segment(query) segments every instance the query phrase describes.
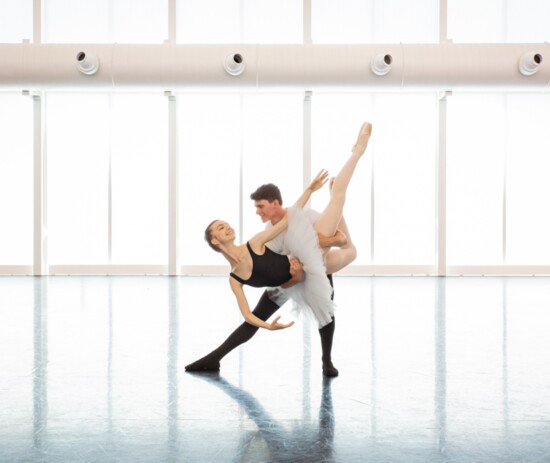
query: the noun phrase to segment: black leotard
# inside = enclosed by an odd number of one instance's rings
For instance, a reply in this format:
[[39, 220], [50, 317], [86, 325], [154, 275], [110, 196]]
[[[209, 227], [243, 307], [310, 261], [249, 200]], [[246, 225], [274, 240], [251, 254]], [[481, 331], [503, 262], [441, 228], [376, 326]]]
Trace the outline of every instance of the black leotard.
[[264, 254], [260, 255], [254, 253], [247, 241], [247, 248], [252, 258], [252, 274], [249, 279], [244, 280], [233, 273], [229, 275], [244, 285], [249, 285], [255, 287], [276, 287], [281, 285], [291, 278], [290, 271], [290, 263], [288, 257], [274, 252], [266, 246]]

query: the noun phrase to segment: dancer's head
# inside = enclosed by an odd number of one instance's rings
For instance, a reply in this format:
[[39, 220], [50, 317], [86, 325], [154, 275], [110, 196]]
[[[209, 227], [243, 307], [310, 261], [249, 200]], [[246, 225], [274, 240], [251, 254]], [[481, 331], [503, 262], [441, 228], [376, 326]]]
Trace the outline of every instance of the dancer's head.
[[281, 193], [279, 189], [276, 185], [269, 183], [261, 186], [249, 196], [254, 202], [256, 209], [256, 214], [260, 216], [263, 223], [271, 220], [276, 216], [281, 214], [283, 202]]
[[211, 248], [217, 252], [222, 252], [219, 246], [225, 243], [234, 241], [235, 237], [235, 233], [228, 223], [220, 220], [213, 220], [207, 227], [204, 234], [204, 238], [207, 243]]

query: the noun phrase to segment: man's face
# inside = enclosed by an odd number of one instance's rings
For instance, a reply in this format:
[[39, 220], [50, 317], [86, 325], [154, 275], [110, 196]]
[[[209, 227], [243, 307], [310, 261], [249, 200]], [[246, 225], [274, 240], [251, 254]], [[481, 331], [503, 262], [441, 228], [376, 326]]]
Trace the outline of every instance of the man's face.
[[256, 200], [254, 204], [256, 208], [256, 214], [259, 215], [263, 223], [270, 221], [274, 216], [279, 206], [278, 200], [275, 200], [271, 203], [264, 199], [260, 200]]

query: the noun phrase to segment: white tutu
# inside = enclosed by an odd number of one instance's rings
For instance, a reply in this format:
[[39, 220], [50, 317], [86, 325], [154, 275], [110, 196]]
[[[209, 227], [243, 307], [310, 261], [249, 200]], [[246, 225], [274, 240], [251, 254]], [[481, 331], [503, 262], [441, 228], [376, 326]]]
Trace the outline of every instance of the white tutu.
[[304, 277], [303, 281], [289, 288], [276, 288], [270, 291], [270, 298], [280, 305], [290, 299], [294, 304], [294, 310], [310, 318], [314, 318], [320, 328], [330, 323], [336, 307], [331, 299], [332, 288], [327, 277], [321, 249], [318, 243], [318, 237], [313, 225], [319, 214], [309, 209], [305, 210], [295, 206], [288, 209], [289, 221], [287, 231], [278, 236], [275, 242], [270, 242], [269, 246], [273, 251], [298, 258], [303, 263]]

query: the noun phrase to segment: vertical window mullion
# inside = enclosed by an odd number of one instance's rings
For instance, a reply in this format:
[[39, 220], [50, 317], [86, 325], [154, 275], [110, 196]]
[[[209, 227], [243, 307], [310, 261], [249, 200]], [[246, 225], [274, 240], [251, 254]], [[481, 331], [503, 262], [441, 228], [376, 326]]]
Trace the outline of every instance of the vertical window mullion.
[[170, 92], [166, 92], [168, 103], [168, 124], [169, 128], [168, 159], [168, 237], [168, 274], [172, 276], [178, 275], [179, 271], [178, 227], [179, 214], [178, 189], [178, 151], [177, 128], [177, 98]]

